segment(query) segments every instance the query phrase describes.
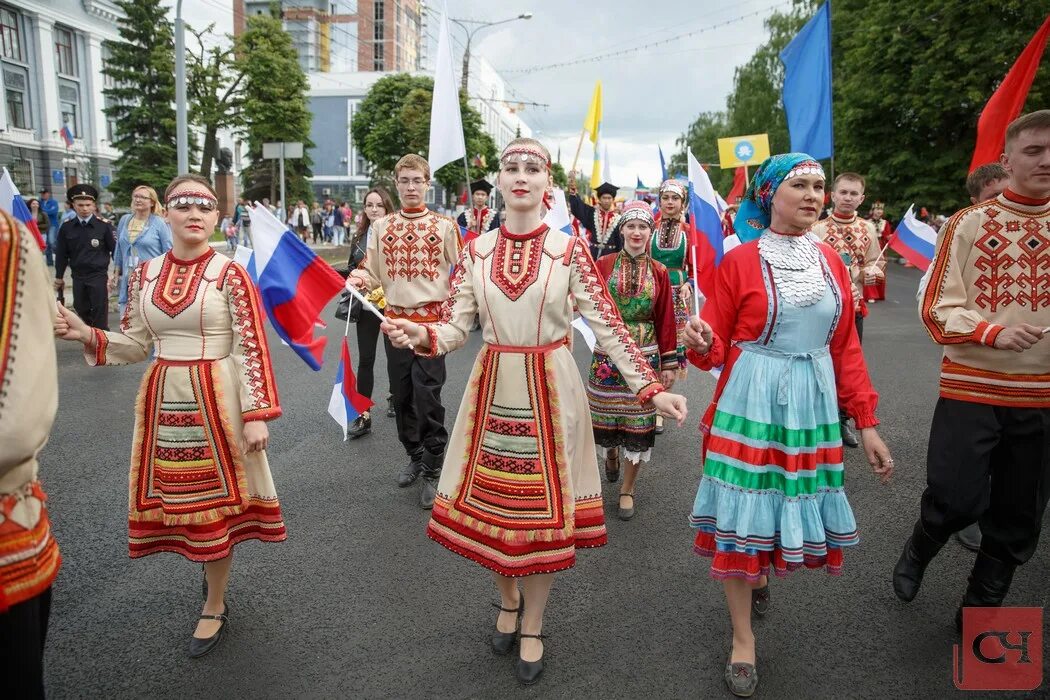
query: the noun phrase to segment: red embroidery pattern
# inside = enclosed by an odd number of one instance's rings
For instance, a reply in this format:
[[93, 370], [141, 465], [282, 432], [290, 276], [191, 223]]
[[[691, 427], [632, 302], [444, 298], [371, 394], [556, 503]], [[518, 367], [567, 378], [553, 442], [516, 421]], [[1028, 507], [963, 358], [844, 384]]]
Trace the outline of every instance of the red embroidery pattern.
[[450, 292], [449, 296], [441, 305], [440, 323], [449, 323], [453, 315], [453, 309], [457, 295], [465, 280], [466, 274], [466, 261], [470, 258], [472, 259], [474, 248], [472, 242], [461, 250], [458, 262], [454, 268], [450, 280]]
[[613, 303], [601, 276], [595, 266], [586, 247], [579, 238], [574, 238], [570, 244], [574, 250], [566, 251], [566, 255], [572, 255], [585, 293], [593, 305], [601, 320], [613, 334], [614, 340], [620, 344], [632, 363], [634, 372], [643, 379], [646, 385], [658, 382], [657, 377], [650, 364], [637, 347], [623, 321], [617, 308]]
[[[1017, 281], [1020, 288], [1016, 296], [1018, 303], [1028, 306], [1032, 311], [1036, 311], [1041, 307], [1050, 307], [1050, 243], [1050, 239], [1041, 233], [1042, 225], [1036, 220], [1029, 217], [1018, 229], [1023, 228], [1025, 232], [1021, 237], [1017, 244], [1021, 251], [1018, 257], [1019, 270]], [[1010, 230], [1009, 224], [1019, 223], [1010, 221], [1006, 230]]]
[[543, 254], [545, 240], [549, 232], [549, 228], [538, 235], [523, 240], [510, 238], [502, 234], [498, 236], [493, 258], [490, 279], [511, 301], [517, 300], [538, 278], [540, 264]]
[[191, 306], [197, 299], [199, 287], [206, 269], [214, 251], [210, 251], [196, 260], [187, 262], [177, 260], [169, 253], [165, 255], [153, 294], [153, 302], [156, 307], [170, 317], [173, 318]]
[[[238, 337], [234, 340], [240, 347], [244, 371], [243, 379], [247, 384], [250, 404], [241, 407], [248, 420], [280, 415], [275, 381], [271, 370], [265, 332], [260, 323], [260, 304], [255, 290], [242, 267], [231, 263], [227, 268], [224, 284], [229, 289], [229, 305]], [[259, 417], [248, 417], [249, 412], [263, 412]]]
[[988, 219], [982, 226], [985, 232], [974, 244], [980, 253], [974, 264], [976, 269], [983, 271], [975, 282], [975, 286], [982, 291], [975, 299], [975, 303], [982, 308], [995, 312], [1002, 306], [1009, 306], [1016, 298], [1010, 289], [1016, 281], [1014, 276], [1008, 271], [1017, 261], [1007, 252], [1011, 242], [1009, 238], [1001, 234], [1004, 225], [994, 219], [1001, 212], [990, 206], [986, 212]]
[[840, 254], [844, 252], [850, 256], [852, 266], [862, 266], [867, 264], [866, 253], [872, 239], [867, 228], [862, 220], [858, 218], [850, 223], [846, 224], [829, 217], [825, 226], [824, 242], [831, 246]]
[[437, 215], [429, 212], [419, 218], [409, 219], [398, 213], [388, 218], [380, 242], [385, 261], [387, 275], [393, 280], [400, 278], [408, 280], [422, 278], [433, 280], [438, 278], [443, 257], [443, 242]]
[[131, 324], [131, 316], [133, 312], [131, 300], [132, 294], [134, 294], [134, 298], [140, 302], [141, 296], [141, 279], [143, 272], [143, 268], [147, 263], [144, 262], [132, 270], [128, 277], [128, 294], [129, 302], [125, 305], [125, 309], [120, 322], [120, 331], [125, 334], [130, 330]]

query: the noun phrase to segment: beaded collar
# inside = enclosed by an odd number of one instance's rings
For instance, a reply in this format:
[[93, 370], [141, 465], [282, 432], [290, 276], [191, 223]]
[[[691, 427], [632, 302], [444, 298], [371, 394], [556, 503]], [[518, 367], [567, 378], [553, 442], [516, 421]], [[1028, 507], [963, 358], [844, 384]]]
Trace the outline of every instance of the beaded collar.
[[807, 235], [792, 235], [780, 234], [767, 229], [758, 242], [760, 256], [771, 267], [774, 281], [780, 294], [793, 305], [800, 307], [811, 306], [822, 299], [826, 291], [826, 283], [820, 261], [821, 254], [813, 240]]

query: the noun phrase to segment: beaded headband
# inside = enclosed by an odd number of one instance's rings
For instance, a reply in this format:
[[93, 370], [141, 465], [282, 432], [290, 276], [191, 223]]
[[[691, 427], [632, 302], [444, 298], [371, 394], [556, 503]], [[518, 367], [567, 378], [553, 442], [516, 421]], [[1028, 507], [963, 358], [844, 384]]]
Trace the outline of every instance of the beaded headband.
[[662, 183], [659, 189], [659, 193], [662, 194], [665, 192], [671, 192], [677, 195], [684, 200], [686, 195], [686, 190], [683, 184], [677, 180], [669, 179]]
[[646, 203], [639, 201], [634, 201], [625, 205], [621, 213], [618, 224], [621, 227], [628, 222], [634, 220], [639, 220], [646, 224], [652, 229], [655, 225], [654, 218], [651, 209]]
[[805, 161], [798, 164], [788, 172], [784, 179], [784, 181], [800, 176], [811, 175], [815, 175], [824, 178], [825, 174], [821, 165], [815, 161]]
[[217, 204], [217, 199], [210, 193], [206, 191], [183, 191], [171, 195], [165, 205], [169, 207], [177, 205], [190, 205], [195, 204], [199, 206], [210, 205], [213, 209]]
[[507, 148], [501, 155], [500, 159], [501, 165], [505, 165], [515, 161], [522, 162], [527, 162], [531, 160], [536, 160], [543, 164], [548, 168], [551, 166], [550, 158], [541, 150], [538, 147], [527, 144], [517, 144]]

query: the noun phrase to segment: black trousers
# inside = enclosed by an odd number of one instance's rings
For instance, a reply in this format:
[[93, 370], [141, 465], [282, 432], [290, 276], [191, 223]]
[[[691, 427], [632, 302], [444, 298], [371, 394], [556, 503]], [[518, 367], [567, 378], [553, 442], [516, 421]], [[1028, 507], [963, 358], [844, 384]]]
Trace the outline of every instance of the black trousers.
[[0, 614], [0, 673], [6, 697], [22, 699], [44, 699], [43, 668], [43, 658], [51, 601], [51, 587], [35, 597], [11, 607], [6, 613]]
[[448, 435], [444, 425], [445, 410], [441, 401], [441, 390], [446, 378], [445, 357], [429, 358], [419, 357], [410, 349], [398, 349], [384, 336], [390, 385], [396, 416], [396, 422], [399, 438], [410, 457], [419, 458], [423, 449], [433, 454], [443, 454]]
[[858, 339], [861, 343], [863, 340], [863, 334], [864, 316], [860, 313], [855, 313], [855, 325]]
[[73, 304], [74, 310], [81, 319], [90, 326], [103, 330], [109, 330], [108, 320], [109, 312], [108, 308], [109, 294], [106, 275], [91, 275], [83, 277], [73, 273]]
[[954, 533], [979, 520], [983, 536], [981, 550], [1000, 561], [1021, 565], [1036, 551], [1044, 512], [1050, 495], [1050, 408], [1000, 407], [950, 399], [940, 398], [935, 409], [930, 434], [927, 461], [927, 486], [921, 500], [921, 519], [927, 535], [943, 543]]
[[357, 322], [357, 337], [359, 357], [359, 367], [357, 373], [357, 385], [359, 393], [371, 399], [374, 386], [374, 366], [380, 330], [380, 320], [373, 314], [362, 311]]

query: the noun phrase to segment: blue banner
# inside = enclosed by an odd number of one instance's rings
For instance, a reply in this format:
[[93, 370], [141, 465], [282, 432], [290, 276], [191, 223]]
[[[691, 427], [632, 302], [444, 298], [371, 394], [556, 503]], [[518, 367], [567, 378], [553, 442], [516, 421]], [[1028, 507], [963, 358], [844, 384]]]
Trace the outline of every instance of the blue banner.
[[786, 113], [792, 151], [806, 153], [817, 159], [832, 158], [834, 151], [832, 97], [830, 0], [822, 5], [811, 19], [779, 55], [785, 69], [782, 97]]

